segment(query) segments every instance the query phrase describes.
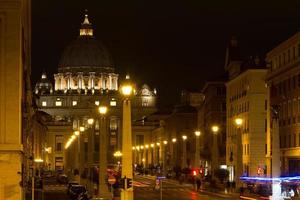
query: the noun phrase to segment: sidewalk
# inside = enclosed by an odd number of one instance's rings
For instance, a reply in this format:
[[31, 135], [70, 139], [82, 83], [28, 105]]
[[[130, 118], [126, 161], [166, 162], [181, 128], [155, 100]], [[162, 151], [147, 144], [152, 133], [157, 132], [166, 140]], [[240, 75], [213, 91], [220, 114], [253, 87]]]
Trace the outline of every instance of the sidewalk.
[[[203, 183], [200, 192], [201, 193], [211, 195], [213, 195], [224, 198], [228, 198], [230, 197], [232, 199], [239, 199], [240, 195], [240, 194], [235, 192], [231, 192], [221, 191], [215, 188], [211, 188], [205, 187], [205, 189]], [[194, 184], [190, 183], [186, 183], [178, 184], [180, 183], [176, 180], [172, 179], [164, 179], [164, 182], [172, 183], [172, 184], [180, 186], [187, 187], [191, 190], [195, 190], [195, 188]], [[141, 176], [143, 175], [135, 175], [138, 176], [149, 179], [154, 180], [156, 179], [156, 176], [147, 175]]]

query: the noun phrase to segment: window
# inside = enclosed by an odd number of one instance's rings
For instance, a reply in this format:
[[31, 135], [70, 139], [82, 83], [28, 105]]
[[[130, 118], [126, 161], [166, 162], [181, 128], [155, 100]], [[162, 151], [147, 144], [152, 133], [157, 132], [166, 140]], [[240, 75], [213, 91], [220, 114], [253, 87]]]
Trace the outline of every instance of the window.
[[114, 100], [111, 100], [110, 102], [110, 106], [116, 106], [117, 104], [118, 103]]
[[100, 105], [99, 101], [95, 101], [95, 105], [98, 106]]
[[77, 101], [72, 101], [72, 105], [75, 106], [77, 105]]
[[62, 135], [56, 135], [55, 138], [55, 150], [58, 151], [62, 151], [63, 137]]
[[267, 119], [265, 119], [265, 132], [267, 132]]
[[43, 101], [42, 104], [43, 107], [47, 106], [47, 102], [45, 101]]
[[267, 106], [268, 101], [266, 99], [265, 101], [265, 112], [267, 109], [268, 104]]
[[55, 105], [58, 106], [62, 106], [62, 102], [60, 101], [56, 101]]

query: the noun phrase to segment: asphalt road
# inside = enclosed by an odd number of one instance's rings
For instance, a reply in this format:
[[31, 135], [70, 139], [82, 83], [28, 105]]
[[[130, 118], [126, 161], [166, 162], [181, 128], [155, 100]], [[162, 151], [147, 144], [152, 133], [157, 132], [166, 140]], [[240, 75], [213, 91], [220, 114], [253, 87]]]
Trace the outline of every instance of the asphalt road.
[[[165, 200], [216, 200], [233, 199], [232, 197], [225, 195], [211, 193], [201, 192], [195, 192], [191, 185], [186, 184], [180, 185], [175, 181], [169, 180], [164, 180], [163, 182], [162, 199]], [[151, 177], [136, 176], [133, 181], [134, 189], [134, 200], [160, 200], [160, 190], [155, 190], [155, 178]], [[66, 192], [66, 186], [57, 183], [53, 180], [51, 181], [46, 181], [46, 184], [44, 186], [44, 200], [68, 200], [69, 198]]]
[[[162, 197], [163, 200], [209, 200], [216, 199], [214, 200], [228, 199], [232, 199], [232, 196], [213, 194], [212, 192], [211, 194], [200, 192], [196, 192], [191, 185], [185, 184], [181, 185], [176, 182], [177, 181], [168, 180], [164, 180], [163, 182]], [[148, 177], [136, 176], [134, 180], [134, 195], [135, 199], [142, 200], [159, 200], [161, 199], [160, 194], [160, 190], [156, 190], [154, 189], [155, 185], [155, 181], [152, 177]]]

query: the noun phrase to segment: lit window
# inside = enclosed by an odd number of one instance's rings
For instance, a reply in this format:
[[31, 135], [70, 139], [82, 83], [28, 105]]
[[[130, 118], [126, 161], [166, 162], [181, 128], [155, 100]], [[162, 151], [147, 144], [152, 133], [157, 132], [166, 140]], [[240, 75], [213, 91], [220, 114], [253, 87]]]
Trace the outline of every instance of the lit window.
[[99, 106], [100, 102], [99, 104], [99, 101], [95, 101], [95, 105]]
[[117, 104], [115, 100], [111, 100], [113, 101], [110, 101], [110, 106], [116, 106], [116, 104]]
[[43, 101], [42, 104], [43, 107], [47, 106], [47, 102], [45, 101]]
[[56, 101], [55, 105], [58, 106], [62, 106], [62, 102], [60, 101]]
[[77, 105], [77, 101], [72, 101], [72, 105], [75, 106]]

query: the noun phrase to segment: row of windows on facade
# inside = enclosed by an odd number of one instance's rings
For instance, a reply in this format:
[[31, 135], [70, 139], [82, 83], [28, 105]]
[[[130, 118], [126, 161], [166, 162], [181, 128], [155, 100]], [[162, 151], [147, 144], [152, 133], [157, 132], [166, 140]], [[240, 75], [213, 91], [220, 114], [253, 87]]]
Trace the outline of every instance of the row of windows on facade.
[[245, 88], [243, 91], [242, 89], [242, 91], [237, 93], [236, 95], [232, 96], [229, 98], [229, 102], [234, 102], [232, 101], [239, 100], [241, 98], [245, 97], [247, 94], [247, 92]]
[[[295, 97], [293, 100], [288, 100], [280, 104], [279, 118], [285, 121], [291, 121], [291, 118], [294, 122], [294, 124], [296, 120], [296, 116], [299, 115], [300, 111], [300, 98], [296, 99]], [[290, 122], [286, 122], [289, 124], [290, 124]], [[286, 123], [282, 121], [284, 124]]]
[[[58, 98], [55, 102], [55, 106], [59, 107], [63, 106], [63, 102], [60, 98], [58, 101]], [[148, 100], [145, 98], [143, 98], [142, 101], [142, 105], [143, 107], [147, 107], [148, 105]], [[117, 106], [117, 101], [113, 99], [110, 102], [110, 106]], [[78, 101], [77, 100], [73, 100], [71, 105], [69, 106], [76, 106], [78, 105]], [[47, 101], [42, 101], [42, 107], [46, 107], [50, 105], [47, 104]], [[98, 106], [100, 105], [100, 101], [95, 101], [95, 105]]]
[[[277, 68], [289, 63], [293, 61], [300, 56], [300, 45], [299, 43], [297, 47], [296, 45], [291, 47], [287, 50], [281, 54], [273, 58], [271, 62], [271, 69], [274, 70]], [[297, 50], [298, 54], [296, 52]]]
[[300, 74], [299, 74], [284, 80], [273, 86], [271, 94], [273, 98], [274, 97], [284, 95], [286, 95], [287, 92], [290, 92], [300, 87]]
[[235, 115], [242, 114], [240, 113], [248, 112], [249, 110], [249, 101], [245, 102], [243, 102], [238, 105], [234, 106], [231, 106], [229, 111], [228, 112], [230, 117], [234, 116]]
[[[242, 154], [245, 155], [250, 155], [250, 145], [248, 144], [243, 144], [242, 147], [243, 145], [243, 149]], [[232, 151], [233, 153], [233, 147], [231, 146], [227, 148], [228, 159], [229, 157], [230, 159], [231, 155]]]
[[[287, 135], [284, 134], [280, 135], [280, 148], [285, 148], [300, 147], [300, 133], [298, 134], [291, 134]], [[297, 143], [297, 138], [298, 139], [298, 145]], [[298, 138], [297, 137], [297, 135], [298, 135]]]
[[[58, 152], [62, 152], [63, 150], [63, 145], [64, 141], [63, 140], [63, 136], [61, 135], [56, 135], [55, 138], [55, 151]], [[111, 131], [110, 134], [110, 144], [111, 146], [115, 144], [116, 143], [111, 141], [116, 141], [116, 131]], [[97, 142], [94, 142], [94, 147], [95, 151], [98, 151], [99, 147], [99, 143], [98, 140], [94, 140]], [[85, 138], [84, 143], [84, 144], [88, 145], [88, 138]], [[95, 136], [99, 136], [99, 132], [95, 132]], [[87, 151], [87, 146], [86, 148], [86, 153]]]

